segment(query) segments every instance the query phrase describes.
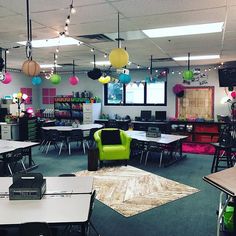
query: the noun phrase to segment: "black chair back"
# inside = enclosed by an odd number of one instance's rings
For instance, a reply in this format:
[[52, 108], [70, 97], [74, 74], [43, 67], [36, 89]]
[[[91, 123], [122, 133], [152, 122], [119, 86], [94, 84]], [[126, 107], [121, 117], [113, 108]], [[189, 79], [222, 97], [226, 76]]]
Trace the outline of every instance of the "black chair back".
[[24, 223], [19, 226], [19, 235], [22, 236], [52, 236], [51, 230], [50, 229], [47, 223], [43, 222], [31, 222], [27, 223]]
[[84, 137], [83, 136], [83, 131], [79, 129], [75, 129], [77, 130], [72, 130], [70, 133], [69, 137], [69, 141], [83, 141]]

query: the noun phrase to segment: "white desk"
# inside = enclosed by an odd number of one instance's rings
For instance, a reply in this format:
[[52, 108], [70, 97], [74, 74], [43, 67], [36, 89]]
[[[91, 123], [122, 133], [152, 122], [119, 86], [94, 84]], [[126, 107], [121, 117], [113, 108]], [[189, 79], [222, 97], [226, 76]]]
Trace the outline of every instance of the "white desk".
[[[36, 167], [36, 165], [33, 165], [34, 163], [32, 159], [31, 147], [33, 147], [39, 145], [39, 143], [35, 142], [26, 142], [20, 141], [4, 140], [0, 140], [0, 155], [4, 156], [3, 157], [3, 161], [4, 161], [4, 157], [6, 153], [12, 152], [17, 149], [20, 148], [29, 148], [28, 163], [28, 169], [30, 169], [34, 167]], [[4, 164], [3, 171], [5, 174], [6, 169], [6, 165]]]
[[79, 130], [86, 131], [91, 130], [93, 128], [100, 128], [104, 127], [100, 124], [81, 124], [83, 125], [79, 125], [79, 127], [74, 128], [71, 126], [52, 126], [42, 127], [42, 129], [47, 130], [52, 130], [65, 131]]
[[0, 154], [3, 154], [14, 151], [15, 149], [22, 148], [31, 148], [31, 147], [39, 145], [39, 143], [35, 142], [26, 142], [20, 141], [4, 140], [0, 140]]
[[[65, 194], [88, 194], [92, 193], [93, 185], [93, 177], [84, 176], [81, 176], [77, 177], [44, 177], [46, 180], [46, 191], [45, 195], [49, 195], [54, 194], [54, 195]], [[13, 182], [12, 177], [0, 177], [0, 199], [2, 195], [3, 196], [8, 196], [9, 194], [9, 187], [12, 183]]]
[[[156, 138], [146, 137], [146, 131], [132, 131], [128, 130], [130, 131], [125, 131], [127, 135], [134, 139], [141, 141], [150, 142], [155, 142], [159, 144], [161, 145], [159, 146], [165, 147], [170, 150], [170, 155], [169, 155], [172, 161], [169, 162], [168, 165], [172, 164], [175, 162], [183, 159], [182, 150], [182, 140], [183, 140], [189, 136], [178, 135], [166, 134], [161, 134], [161, 137]], [[179, 156], [176, 155], [178, 152]], [[175, 155], [172, 154], [174, 153]]]
[[127, 135], [134, 139], [138, 139], [137, 140], [150, 142], [150, 141], [159, 143], [160, 144], [170, 144], [176, 142], [180, 140], [182, 140], [188, 137], [188, 136], [179, 135], [165, 134], [161, 134], [161, 137], [156, 138], [146, 137], [146, 132], [144, 131], [133, 131], [127, 130], [129, 131], [125, 131]]
[[10, 200], [7, 198], [0, 198], [0, 225], [5, 225], [9, 226], [12, 225], [16, 225], [27, 222], [36, 222], [59, 223], [81, 223], [85, 222], [88, 218], [89, 209], [91, 194], [69, 194], [67, 195], [48, 195], [44, 196], [41, 200]]

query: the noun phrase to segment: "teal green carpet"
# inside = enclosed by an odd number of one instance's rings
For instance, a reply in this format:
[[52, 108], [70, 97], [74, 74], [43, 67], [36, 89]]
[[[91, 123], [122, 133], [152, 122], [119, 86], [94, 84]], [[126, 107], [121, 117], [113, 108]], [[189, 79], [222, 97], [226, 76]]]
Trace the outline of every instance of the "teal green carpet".
[[[103, 236], [158, 236], [216, 236], [216, 211], [218, 207], [219, 195], [219, 191], [202, 180], [202, 177], [209, 174], [212, 160], [212, 156], [202, 155], [188, 154], [186, 159], [171, 166], [164, 168], [158, 168], [158, 160], [151, 157], [146, 166], [143, 164], [140, 165], [138, 159], [132, 159], [128, 164], [164, 177], [196, 188], [201, 191], [189, 196], [169, 203], [134, 216], [128, 218], [124, 217], [110, 208], [98, 201], [95, 202], [95, 207], [93, 213], [92, 220], [99, 233]], [[34, 148], [33, 153], [34, 161], [39, 165], [37, 169], [33, 170], [35, 172], [40, 172], [45, 176], [56, 176], [63, 173], [70, 173], [86, 169], [87, 167], [87, 156], [82, 154], [82, 151], [72, 150], [72, 155], [70, 156], [64, 151], [60, 157], [52, 148], [47, 155], [41, 153], [38, 148]], [[8, 235], [15, 236], [14, 232], [10, 232]], [[91, 229], [90, 235], [96, 235]]]

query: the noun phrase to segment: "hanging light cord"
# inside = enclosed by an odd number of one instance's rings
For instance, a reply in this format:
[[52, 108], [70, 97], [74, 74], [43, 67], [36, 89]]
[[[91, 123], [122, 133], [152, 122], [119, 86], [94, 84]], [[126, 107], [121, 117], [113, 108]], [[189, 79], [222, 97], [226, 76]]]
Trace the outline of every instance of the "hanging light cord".
[[5, 69], [4, 69], [6, 74], [7, 70], [7, 51], [5, 49], [5, 59], [4, 57], [5, 61]]
[[73, 76], [75, 76], [75, 64], [73, 59]]
[[32, 38], [32, 34], [31, 21], [29, 15], [29, 0], [26, 0], [26, 4], [27, 20], [27, 36], [26, 51], [26, 56], [27, 58], [32, 60], [32, 43], [31, 45]]
[[188, 53], [188, 70], [190, 70], [190, 53]]

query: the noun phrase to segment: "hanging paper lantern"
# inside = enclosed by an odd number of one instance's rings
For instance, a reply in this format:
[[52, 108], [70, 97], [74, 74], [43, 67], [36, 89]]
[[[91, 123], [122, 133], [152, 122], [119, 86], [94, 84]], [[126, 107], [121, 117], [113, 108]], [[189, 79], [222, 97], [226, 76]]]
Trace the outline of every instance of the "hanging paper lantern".
[[32, 60], [27, 60], [23, 63], [22, 68], [22, 70], [26, 75], [31, 76], [35, 76], [39, 74], [40, 72], [40, 66], [36, 61]]
[[183, 73], [183, 79], [186, 80], [191, 80], [193, 77], [193, 71], [189, 70], [185, 70]]
[[130, 75], [124, 74], [123, 73], [119, 75], [120, 84], [121, 83], [128, 84], [131, 80], [131, 79]]
[[231, 91], [231, 96], [234, 100], [236, 97], [236, 92], [234, 91], [232, 93]]
[[9, 84], [12, 80], [11, 74], [9, 72], [5, 72], [5, 75], [3, 80], [2, 81], [3, 84]]
[[41, 77], [37, 76], [36, 76], [32, 78], [32, 83], [33, 85], [37, 85], [41, 84], [42, 80]]
[[71, 85], [73, 85], [73, 86], [78, 84], [79, 82], [79, 78], [76, 76], [72, 76], [68, 79]]
[[129, 56], [126, 50], [125, 50], [121, 48], [116, 48], [114, 49], [113, 49], [109, 55], [109, 60], [111, 64], [114, 68], [121, 68], [127, 65], [129, 61]]
[[22, 93], [20, 92], [17, 93], [17, 98], [20, 99], [22, 98]]
[[26, 110], [26, 111], [28, 114], [32, 114], [34, 111], [32, 107], [28, 107]]
[[60, 83], [61, 81], [61, 77], [57, 74], [53, 74], [50, 78], [51, 83], [56, 85]]
[[90, 71], [87, 73], [88, 77], [94, 80], [98, 80], [102, 75], [102, 73], [100, 69], [96, 68], [94, 68], [94, 69]]
[[111, 79], [111, 77], [109, 76], [103, 77], [105, 76], [101, 76], [98, 80], [100, 83], [105, 84], [109, 83]]

